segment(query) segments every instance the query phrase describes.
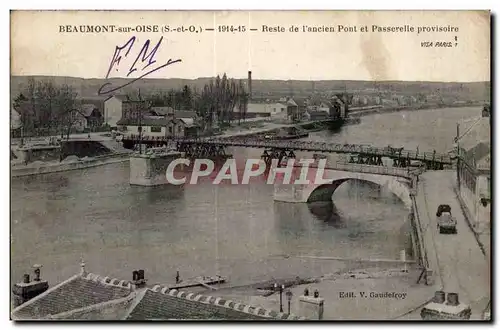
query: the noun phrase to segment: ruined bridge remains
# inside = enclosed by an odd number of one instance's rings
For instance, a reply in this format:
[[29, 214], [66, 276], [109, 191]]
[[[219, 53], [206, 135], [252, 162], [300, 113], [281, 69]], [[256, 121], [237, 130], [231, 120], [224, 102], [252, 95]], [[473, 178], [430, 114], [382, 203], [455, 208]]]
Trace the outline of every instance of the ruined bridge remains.
[[375, 165], [381, 166], [383, 163], [382, 159], [387, 158], [391, 159], [394, 167], [401, 167], [405, 168], [411, 166], [413, 161], [418, 161], [426, 165], [428, 169], [438, 170], [443, 169], [445, 165], [451, 165], [453, 160], [448, 154], [440, 154], [435, 151], [429, 152], [424, 152], [409, 150], [402, 148], [394, 148], [389, 146], [384, 148], [353, 144], [343, 144], [315, 141], [266, 140], [246, 137], [236, 137], [234, 138], [175, 139], [177, 151], [184, 152], [186, 156], [195, 158], [202, 157], [222, 157], [227, 156], [225, 149], [227, 147], [234, 147], [255, 148], [264, 149], [261, 157], [269, 164], [275, 158], [280, 164], [284, 159], [295, 158], [295, 152], [300, 151], [324, 153], [349, 154], [349, 162], [358, 164]]

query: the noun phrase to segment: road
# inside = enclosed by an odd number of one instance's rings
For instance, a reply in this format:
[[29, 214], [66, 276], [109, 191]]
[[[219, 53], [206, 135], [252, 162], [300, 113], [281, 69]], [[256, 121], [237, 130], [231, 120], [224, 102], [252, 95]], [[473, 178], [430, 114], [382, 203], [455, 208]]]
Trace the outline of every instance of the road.
[[[105, 136], [106, 132], [90, 132], [91, 140], [96, 141], [107, 141], [112, 140], [112, 136]], [[51, 136], [42, 136], [38, 137], [25, 137], [25, 143], [29, 143], [29, 142], [33, 143], [48, 142]], [[78, 139], [79, 140], [88, 140], [89, 133], [73, 133], [68, 137], [72, 140]], [[18, 145], [20, 141], [20, 138], [11, 138], [11, 145]], [[56, 138], [60, 138], [60, 135], [53, 135], [52, 137]], [[68, 138], [64, 134], [64, 139]]]
[[[472, 309], [472, 319], [478, 319], [490, 300], [490, 264], [488, 259], [482, 252], [473, 233], [468, 226], [453, 189], [456, 178], [454, 171], [431, 171], [423, 174], [420, 178], [417, 197], [417, 204], [430, 266], [436, 272], [436, 289], [442, 287], [445, 292], [455, 292], [459, 293], [460, 302], [470, 304]], [[437, 228], [436, 211], [439, 204], [447, 204], [451, 206], [453, 216], [457, 218], [457, 234], [439, 234]]]

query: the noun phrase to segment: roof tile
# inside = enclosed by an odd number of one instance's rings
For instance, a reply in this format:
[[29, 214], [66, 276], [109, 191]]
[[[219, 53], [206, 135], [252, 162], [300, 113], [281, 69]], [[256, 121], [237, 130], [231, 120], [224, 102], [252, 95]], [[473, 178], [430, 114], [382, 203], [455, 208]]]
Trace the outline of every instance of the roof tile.
[[49, 315], [54, 315], [72, 310], [77, 309], [128, 296], [132, 291], [131, 287], [124, 287], [106, 284], [95, 278], [90, 279], [77, 276], [71, 280], [62, 283], [50, 289], [43, 294], [35, 298], [20, 306], [13, 311], [13, 319], [38, 319], [47, 317]]
[[217, 305], [202, 303], [191, 300], [175, 297], [150, 290], [147, 290], [143, 298], [130, 313], [127, 320], [146, 320], [150, 319], [161, 320], [176, 319], [191, 320], [195, 319], [200, 320], [211, 320], [215, 319], [226, 320], [262, 320], [266, 319], [265, 317], [241, 312], [236, 310]]

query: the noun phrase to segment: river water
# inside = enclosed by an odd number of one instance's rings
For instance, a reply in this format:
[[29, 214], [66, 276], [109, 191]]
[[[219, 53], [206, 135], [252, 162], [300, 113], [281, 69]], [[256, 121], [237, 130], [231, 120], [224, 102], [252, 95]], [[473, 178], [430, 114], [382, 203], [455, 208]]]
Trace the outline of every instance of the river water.
[[[189, 186], [133, 187], [128, 184], [128, 162], [81, 170], [12, 180], [11, 213], [11, 273], [13, 281], [21, 280], [23, 272], [31, 272], [31, 264], [43, 263], [42, 276], [53, 284], [61, 281], [78, 272], [81, 258], [85, 260], [88, 271], [130, 280], [133, 269], [145, 269], [150, 283], [171, 283], [177, 269], [183, 278], [200, 275], [226, 275], [236, 284], [289, 276], [309, 276], [338, 270], [344, 266], [342, 262], [324, 262], [295, 256], [332, 256], [350, 258], [382, 258], [397, 259], [401, 250], [409, 245], [407, 216], [408, 212], [395, 196], [371, 184], [348, 181], [338, 188], [333, 197], [333, 203], [291, 204], [273, 202], [273, 186], [262, 184], [214, 186], [208, 183]], [[368, 144], [383, 147], [388, 145], [430, 151], [447, 152], [452, 146], [457, 121], [480, 115], [479, 108], [458, 108], [399, 112], [362, 117], [361, 124], [343, 127], [339, 132], [313, 132], [308, 139], [345, 143]], [[260, 150], [242, 149], [233, 151], [239, 158], [260, 156]]]

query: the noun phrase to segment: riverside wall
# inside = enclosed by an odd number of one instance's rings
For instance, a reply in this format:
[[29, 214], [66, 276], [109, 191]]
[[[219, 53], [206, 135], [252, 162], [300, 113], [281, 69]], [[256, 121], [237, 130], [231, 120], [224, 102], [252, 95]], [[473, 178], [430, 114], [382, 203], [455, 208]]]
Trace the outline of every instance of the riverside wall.
[[52, 162], [48, 163], [31, 163], [27, 165], [11, 166], [11, 177], [20, 177], [61, 172], [75, 170], [79, 170], [94, 167], [110, 164], [129, 161], [129, 153], [122, 153], [120, 154], [112, 154], [85, 159], [81, 159], [72, 161]]

